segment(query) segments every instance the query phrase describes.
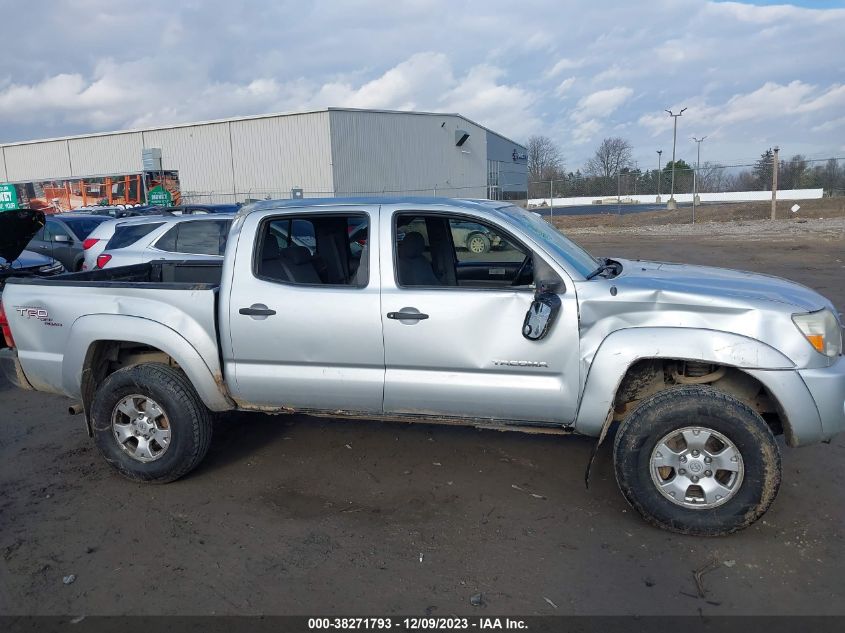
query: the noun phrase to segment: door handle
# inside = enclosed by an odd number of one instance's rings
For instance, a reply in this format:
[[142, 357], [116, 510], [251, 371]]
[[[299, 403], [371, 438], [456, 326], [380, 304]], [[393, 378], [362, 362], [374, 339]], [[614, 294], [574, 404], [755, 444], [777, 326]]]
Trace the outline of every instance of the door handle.
[[266, 317], [275, 315], [276, 311], [262, 304], [255, 304], [251, 306], [239, 309], [239, 314], [254, 317]]
[[386, 314], [389, 319], [400, 320], [424, 320], [429, 318], [429, 315], [424, 313], [414, 312], [398, 311], [400, 312], [390, 312]]

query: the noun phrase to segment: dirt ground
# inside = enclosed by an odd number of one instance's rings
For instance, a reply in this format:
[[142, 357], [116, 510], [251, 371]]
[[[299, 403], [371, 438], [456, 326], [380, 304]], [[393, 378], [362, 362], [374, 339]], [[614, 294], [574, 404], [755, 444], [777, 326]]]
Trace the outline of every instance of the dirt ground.
[[[298, 417], [232, 416], [220, 422], [206, 462], [187, 478], [166, 486], [137, 485], [123, 480], [106, 466], [84, 433], [81, 418], [66, 415], [66, 399], [0, 388], [0, 614], [74, 614], [489, 614], [845, 614], [845, 437], [826, 445], [784, 450], [784, 478], [779, 497], [764, 519], [736, 536], [710, 539], [677, 536], [646, 526], [618, 493], [607, 446], [600, 452], [589, 491], [582, 478], [592, 442], [578, 437], [533, 436], [456, 428], [359, 423]], [[748, 231], [726, 236], [592, 232], [572, 235], [597, 254], [719, 265], [780, 275], [815, 287], [845, 310], [845, 239], [834, 230], [819, 236], [810, 225], [804, 232], [751, 240]], [[693, 572], [715, 561], [716, 568], [702, 577], [705, 595], [699, 596]], [[482, 593], [483, 605], [470, 605], [472, 595]]]

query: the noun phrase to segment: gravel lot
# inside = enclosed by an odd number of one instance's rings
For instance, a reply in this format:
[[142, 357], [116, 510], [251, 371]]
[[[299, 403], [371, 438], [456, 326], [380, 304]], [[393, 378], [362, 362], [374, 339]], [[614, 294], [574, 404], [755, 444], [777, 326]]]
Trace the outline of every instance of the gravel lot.
[[[544, 437], [457, 428], [348, 422], [300, 417], [232, 416], [220, 421], [208, 458], [191, 476], [168, 486], [140, 486], [121, 479], [105, 465], [84, 433], [81, 418], [67, 417], [65, 399], [0, 388], [0, 614], [387, 614], [845, 614], [845, 498], [845, 437], [831, 444], [784, 450], [784, 482], [778, 500], [763, 520], [740, 534], [716, 540], [677, 536], [648, 527], [630, 509], [616, 489], [607, 447], [601, 451], [590, 490], [584, 490], [583, 475], [592, 441], [581, 438]], [[676, 226], [655, 230], [574, 230], [569, 233], [597, 254], [709, 264], [754, 270], [787, 277], [817, 288], [845, 310], [843, 221], [795, 223], [685, 228]], [[700, 597], [692, 571], [716, 564], [702, 579], [705, 595]], [[471, 596], [482, 593], [483, 605], [471, 606]]]

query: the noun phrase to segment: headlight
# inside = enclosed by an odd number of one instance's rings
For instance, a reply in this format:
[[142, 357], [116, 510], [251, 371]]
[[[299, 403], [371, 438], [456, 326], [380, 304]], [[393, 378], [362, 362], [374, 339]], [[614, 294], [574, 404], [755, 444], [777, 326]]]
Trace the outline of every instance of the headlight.
[[65, 272], [64, 266], [58, 261], [54, 261], [49, 264], [44, 265], [38, 268], [39, 273], [44, 274], [57, 274]]
[[811, 313], [791, 315], [794, 323], [813, 347], [817, 351], [830, 357], [834, 357], [842, 354], [842, 329], [835, 315], [828, 308]]

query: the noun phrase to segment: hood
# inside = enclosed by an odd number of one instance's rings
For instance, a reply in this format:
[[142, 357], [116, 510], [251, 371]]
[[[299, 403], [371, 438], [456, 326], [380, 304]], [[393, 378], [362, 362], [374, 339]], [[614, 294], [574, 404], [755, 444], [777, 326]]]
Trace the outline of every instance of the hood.
[[14, 263], [14, 270], [21, 270], [38, 268], [52, 264], [57, 261], [50, 257], [33, 251], [23, 250], [17, 259], [10, 262], [0, 256], [0, 267], [10, 263]]
[[769, 275], [711, 267], [659, 262], [619, 259], [613, 258], [623, 264], [623, 273], [613, 281], [619, 285], [628, 283], [656, 290], [717, 298], [772, 301], [793, 306], [806, 311], [812, 311], [832, 306], [831, 302], [815, 291], [797, 283]]
[[45, 223], [44, 213], [40, 211], [24, 209], [0, 212], [0, 257], [7, 262], [16, 261], [30, 241]]

